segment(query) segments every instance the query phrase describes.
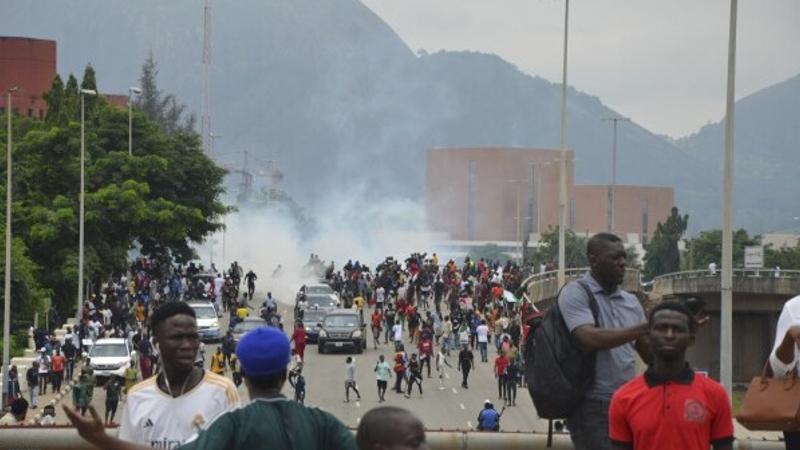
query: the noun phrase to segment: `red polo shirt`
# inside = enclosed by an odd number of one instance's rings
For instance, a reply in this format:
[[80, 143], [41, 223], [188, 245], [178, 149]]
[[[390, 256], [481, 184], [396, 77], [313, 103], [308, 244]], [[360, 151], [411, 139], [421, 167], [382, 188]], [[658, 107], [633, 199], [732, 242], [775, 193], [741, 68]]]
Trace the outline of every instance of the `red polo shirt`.
[[658, 449], [707, 450], [711, 444], [733, 441], [733, 425], [729, 400], [726, 393], [720, 384], [704, 375], [697, 375], [687, 367], [676, 380], [662, 380], [650, 370], [623, 385], [613, 396], [609, 412], [610, 439], [616, 444], [634, 449]]

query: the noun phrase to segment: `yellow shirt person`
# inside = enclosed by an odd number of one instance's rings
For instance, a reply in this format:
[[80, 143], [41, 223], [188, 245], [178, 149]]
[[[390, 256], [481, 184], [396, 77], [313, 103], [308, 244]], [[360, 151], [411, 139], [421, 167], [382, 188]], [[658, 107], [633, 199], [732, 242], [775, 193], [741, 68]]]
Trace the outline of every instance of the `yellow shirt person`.
[[218, 347], [218, 351], [212, 355], [210, 367], [210, 371], [218, 375], [223, 375], [225, 370], [224, 355]]

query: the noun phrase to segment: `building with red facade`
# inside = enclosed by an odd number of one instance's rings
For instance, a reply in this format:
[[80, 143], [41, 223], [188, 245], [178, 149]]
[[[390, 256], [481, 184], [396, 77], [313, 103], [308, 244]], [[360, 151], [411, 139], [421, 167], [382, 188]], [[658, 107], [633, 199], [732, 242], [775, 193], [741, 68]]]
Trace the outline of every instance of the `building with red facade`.
[[56, 73], [56, 41], [21, 37], [0, 37], [0, 93], [0, 110], [5, 111], [7, 98], [6, 94], [9, 88], [18, 88], [12, 95], [12, 108], [17, 114], [40, 118], [46, 117], [47, 105], [43, 96], [50, 88]]
[[[504, 147], [486, 148], [433, 148], [427, 152], [426, 193], [428, 220], [432, 231], [445, 234], [450, 241], [473, 241], [512, 242], [524, 240], [537, 241], [540, 234], [559, 223], [559, 171], [560, 151], [556, 150]], [[667, 218], [674, 203], [674, 189], [669, 187], [635, 186], [615, 186], [615, 225], [612, 231], [632, 243], [644, 243], [653, 233], [657, 223]], [[567, 227], [579, 234], [591, 234], [610, 230], [609, 194], [610, 186], [578, 185], [574, 184], [574, 156], [572, 151], [567, 151]]]

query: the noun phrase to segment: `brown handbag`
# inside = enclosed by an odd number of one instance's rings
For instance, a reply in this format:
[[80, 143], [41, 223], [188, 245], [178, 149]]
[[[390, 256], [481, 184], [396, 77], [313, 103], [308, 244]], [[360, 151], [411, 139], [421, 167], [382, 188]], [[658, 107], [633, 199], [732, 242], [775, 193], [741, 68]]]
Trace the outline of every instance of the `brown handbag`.
[[798, 379], [796, 367], [790, 378], [779, 378], [769, 377], [767, 373], [769, 362], [764, 365], [761, 376], [754, 377], [751, 381], [738, 412], [736, 418], [743, 426], [750, 430], [779, 431], [800, 431], [800, 380]]

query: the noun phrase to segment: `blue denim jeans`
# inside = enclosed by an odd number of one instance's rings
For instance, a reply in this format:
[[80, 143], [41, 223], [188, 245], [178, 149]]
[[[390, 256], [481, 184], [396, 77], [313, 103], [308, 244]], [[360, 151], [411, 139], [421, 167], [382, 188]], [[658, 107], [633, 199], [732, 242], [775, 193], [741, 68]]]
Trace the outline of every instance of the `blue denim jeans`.
[[606, 400], [584, 399], [578, 407], [569, 415], [567, 425], [575, 450], [611, 450], [611, 445], [609, 434], [609, 422], [608, 413], [610, 404], [610, 400]]
[[478, 342], [478, 346], [480, 351], [481, 359], [482, 362], [486, 362], [488, 361], [487, 350], [487, 343], [485, 342]]

